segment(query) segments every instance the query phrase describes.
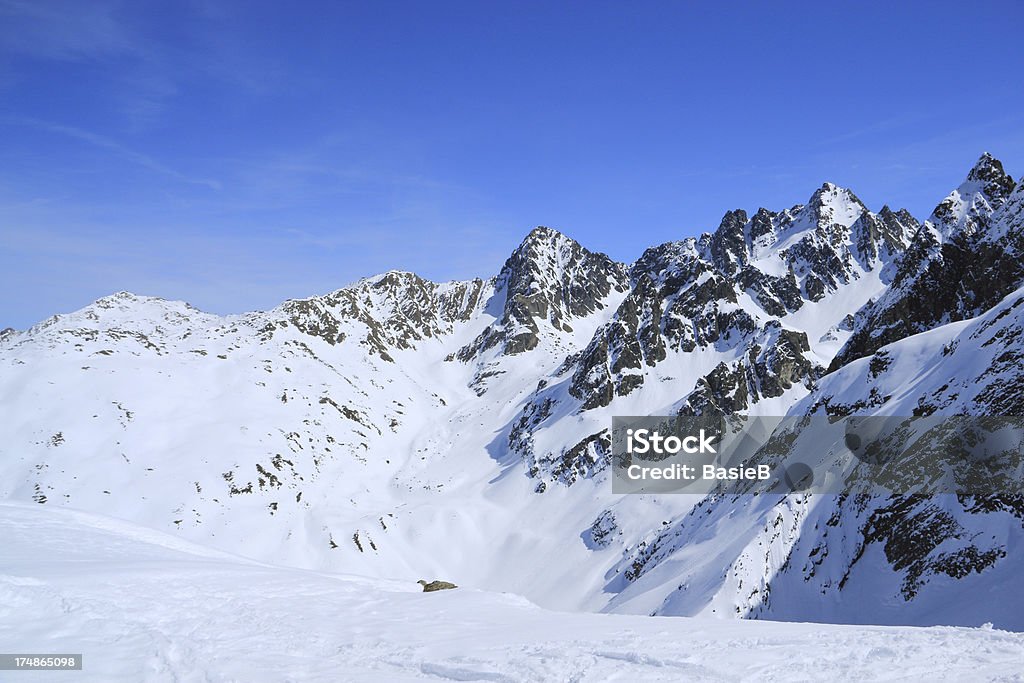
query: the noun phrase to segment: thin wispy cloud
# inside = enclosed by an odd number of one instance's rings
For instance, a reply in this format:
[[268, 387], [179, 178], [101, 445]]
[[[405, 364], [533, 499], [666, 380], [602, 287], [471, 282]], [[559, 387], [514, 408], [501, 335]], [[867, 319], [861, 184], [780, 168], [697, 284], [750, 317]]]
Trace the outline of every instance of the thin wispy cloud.
[[[168, 100], [178, 94], [178, 73], [165, 62], [162, 42], [146, 35], [131, 18], [131, 11], [138, 11], [138, 5], [106, 0], [90, 0], [86, 2], [59, 0], [0, 0], [0, 63], [36, 65], [47, 65], [50, 70], [40, 72], [48, 81], [50, 73], [58, 73], [61, 68], [73, 69], [92, 82], [97, 103], [108, 102], [133, 132], [157, 122]], [[0, 86], [8, 89], [19, 81], [13, 73]]]
[[0, 51], [45, 59], [64, 60], [92, 59], [136, 51], [136, 45], [116, 15], [119, 4], [92, 0], [60, 2], [33, 0], [0, 0]]
[[215, 190], [220, 190], [222, 185], [218, 180], [191, 176], [175, 169], [150, 156], [130, 148], [110, 138], [80, 128], [31, 118], [13, 117], [5, 117], [0, 120], [0, 125], [17, 126], [26, 126], [39, 130], [72, 138], [96, 147], [110, 151], [125, 160], [159, 174], [187, 184], [202, 186]]
[[[231, 22], [239, 20], [239, 8], [210, 11], [209, 3], [176, 3], [157, 5], [108, 0], [0, 0], [0, 89], [18, 82], [13, 70], [5, 75], [2, 67], [22, 61], [53, 64], [87, 65], [92, 68], [89, 77], [96, 81], [95, 95], [99, 101], [106, 100], [117, 109], [120, 117], [132, 133], [159, 126], [168, 104], [201, 79], [216, 81], [227, 94], [234, 91], [270, 95], [290, 80], [274, 61], [232, 35]], [[159, 29], [166, 23], [185, 28], [171, 41]]]
[[912, 114], [890, 117], [831, 136], [815, 140], [816, 147], [832, 147], [839, 143], [844, 143], [852, 140], [868, 138], [880, 133], [891, 132], [918, 123], [932, 115], [927, 109]]

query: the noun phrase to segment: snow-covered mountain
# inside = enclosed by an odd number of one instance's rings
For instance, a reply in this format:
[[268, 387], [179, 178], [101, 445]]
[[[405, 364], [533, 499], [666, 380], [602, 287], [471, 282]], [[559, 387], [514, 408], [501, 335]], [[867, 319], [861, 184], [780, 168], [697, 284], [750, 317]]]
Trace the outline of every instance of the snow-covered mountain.
[[515, 592], [557, 609], [868, 623], [980, 625], [1024, 629], [1024, 611], [1011, 583], [1024, 561], [1023, 496], [856, 498], [808, 493], [774, 496], [613, 495], [609, 478], [612, 415], [839, 415], [1023, 414], [1024, 192], [987, 153], [925, 222], [886, 206], [873, 213], [851, 191], [826, 183], [804, 204], [777, 211], [729, 211], [714, 232], [649, 248], [634, 264], [620, 264], [547, 227], [533, 230], [492, 279], [437, 284], [396, 270], [322, 296], [286, 302], [270, 311], [221, 318], [177, 302], [120, 292], [25, 330], [0, 334], [0, 498], [104, 513], [250, 558], [297, 567], [410, 581], [436, 576], [477, 588]]

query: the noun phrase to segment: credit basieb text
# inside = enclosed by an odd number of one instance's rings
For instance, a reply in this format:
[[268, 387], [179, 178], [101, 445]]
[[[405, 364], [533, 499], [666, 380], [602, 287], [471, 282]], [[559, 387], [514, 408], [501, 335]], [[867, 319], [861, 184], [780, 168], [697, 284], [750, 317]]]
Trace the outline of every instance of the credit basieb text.
[[[633, 463], [626, 469], [627, 478], [634, 480], [677, 480], [692, 481], [697, 479], [712, 480], [762, 480], [769, 479], [771, 475], [770, 466], [765, 464], [748, 467], [742, 465], [730, 467], [722, 467], [711, 464], [693, 465], [675, 463], [659, 466], [650, 466]], [[714, 444], [715, 435], [709, 435], [702, 429], [695, 435], [680, 437], [673, 435], [664, 437], [656, 431], [645, 429], [628, 429], [626, 433], [627, 439], [627, 453], [642, 455], [650, 453], [660, 455], [674, 455], [681, 452], [689, 454], [717, 454]]]

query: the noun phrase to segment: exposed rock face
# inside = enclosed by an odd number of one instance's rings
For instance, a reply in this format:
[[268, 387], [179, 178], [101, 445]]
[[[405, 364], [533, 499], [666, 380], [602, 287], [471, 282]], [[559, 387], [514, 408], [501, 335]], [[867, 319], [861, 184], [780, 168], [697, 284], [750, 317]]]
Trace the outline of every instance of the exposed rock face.
[[383, 275], [367, 279], [350, 288], [341, 289], [327, 295], [288, 301], [279, 308], [282, 318], [266, 323], [260, 331], [264, 341], [271, 339], [277, 330], [292, 326], [304, 334], [321, 339], [334, 346], [345, 339], [341, 321], [356, 321], [365, 327], [366, 333], [360, 342], [371, 351], [385, 360], [391, 360], [388, 350], [413, 348], [417, 341], [451, 334], [454, 323], [466, 321], [478, 311], [486, 286], [484, 281], [477, 279], [469, 281], [437, 284], [423, 279], [413, 273], [392, 271]]
[[418, 583], [423, 586], [423, 592], [433, 592], [442, 590], [456, 589], [458, 586], [450, 582], [437, 580], [429, 582], [429, 583], [424, 580], [419, 580]]
[[538, 492], [543, 492], [546, 488], [545, 479], [566, 485], [571, 485], [580, 479], [593, 476], [605, 470], [610, 465], [611, 439], [610, 432], [606, 429], [590, 435], [567, 447], [560, 449], [558, 453], [539, 453], [525, 449], [526, 461], [530, 466], [528, 474], [542, 480], [538, 485]]
[[614, 541], [616, 537], [622, 534], [614, 514], [611, 510], [606, 509], [598, 516], [590, 527], [582, 534], [584, 542], [591, 548], [595, 549], [599, 549], [607, 547]]
[[822, 368], [812, 363], [805, 355], [810, 349], [806, 334], [785, 329], [776, 321], [770, 321], [759, 339], [749, 343], [745, 355], [731, 364], [721, 363], [710, 373], [698, 380], [696, 389], [686, 397], [679, 411], [680, 415], [708, 415], [719, 416], [746, 412], [750, 406], [763, 398], [779, 397], [796, 383], [803, 383], [809, 390]]
[[854, 257], [861, 263], [866, 270], [871, 270], [879, 260], [892, 262], [892, 256], [900, 254], [908, 245], [908, 236], [915, 234], [920, 225], [904, 208], [894, 213], [888, 206], [884, 206], [877, 215], [865, 211], [851, 227]]
[[884, 345], [945, 323], [972, 317], [995, 304], [1018, 284], [1024, 276], [1024, 267], [1020, 259], [1024, 222], [1021, 212], [1024, 199], [1010, 176], [1004, 173], [1001, 163], [985, 153], [972, 169], [964, 183], [937, 206], [931, 216], [917, 231], [909, 247], [898, 263], [894, 279], [890, 287], [880, 299], [860, 313], [853, 335], [829, 366], [831, 371], [855, 359], [869, 355]]
[[542, 325], [546, 331], [573, 333], [573, 320], [592, 315], [604, 309], [608, 297], [614, 292], [623, 293], [626, 288], [625, 267], [603, 254], [590, 252], [573, 240], [547, 227], [538, 227], [531, 232], [505, 263], [495, 282], [495, 303], [501, 302], [502, 309], [500, 318], [481, 333], [473, 343], [462, 348], [457, 354], [458, 360], [467, 361], [500, 344], [504, 354], [514, 355], [533, 350], [538, 344]]
[[[879, 282], [887, 282], [918, 224], [905, 210], [870, 213], [853, 193], [826, 182], [806, 203], [777, 213], [761, 208], [751, 216], [741, 210], [727, 212], [716, 232], [648, 249], [628, 270], [629, 291], [610, 319], [578, 354], [568, 357], [558, 371], [569, 395], [578, 401], [577, 412], [604, 410], [620, 398], [638, 395], [651, 381], [666, 382], [664, 364], [682, 354], [718, 354], [724, 357], [682, 390], [674, 405], [663, 406], [665, 411], [695, 414], [745, 411], [766, 398], [777, 398], [797, 384], [808, 391], [824, 369], [814, 355], [806, 332], [790, 328], [784, 319], [810, 303], [818, 302], [874, 272]], [[509, 446], [531, 463], [530, 473], [569, 482], [582, 472], [600, 472], [606, 465], [589, 460], [602, 454], [599, 448], [538, 452], [536, 442], [523, 434], [541, 428], [553, 417], [532, 402], [524, 408], [521, 420], [510, 434]], [[559, 386], [554, 385], [531, 400], [542, 404], [551, 401]], [[844, 334], [851, 328], [837, 315], [831, 335]]]
[[965, 181], [936, 207], [929, 219], [939, 230], [945, 240], [961, 235], [968, 236], [986, 229], [991, 224], [993, 215], [1006, 201], [1014, 189], [1016, 184], [1010, 176], [1004, 172], [1002, 164], [988, 153], [984, 153], [969, 173]]

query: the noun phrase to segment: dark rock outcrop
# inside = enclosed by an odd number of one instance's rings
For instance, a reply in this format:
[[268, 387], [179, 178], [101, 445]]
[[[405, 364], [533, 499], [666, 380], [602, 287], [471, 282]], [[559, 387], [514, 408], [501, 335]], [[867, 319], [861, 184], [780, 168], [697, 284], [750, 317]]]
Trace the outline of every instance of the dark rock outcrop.
[[992, 306], [1014, 289], [1024, 278], [1024, 195], [999, 162], [986, 153], [979, 160], [961, 186], [938, 205], [926, 223], [919, 228], [896, 268], [896, 274], [890, 287], [878, 301], [868, 305], [858, 316], [854, 333], [832, 362], [830, 372], [856, 359], [870, 355], [883, 346], [942, 324], [972, 317]]

